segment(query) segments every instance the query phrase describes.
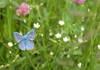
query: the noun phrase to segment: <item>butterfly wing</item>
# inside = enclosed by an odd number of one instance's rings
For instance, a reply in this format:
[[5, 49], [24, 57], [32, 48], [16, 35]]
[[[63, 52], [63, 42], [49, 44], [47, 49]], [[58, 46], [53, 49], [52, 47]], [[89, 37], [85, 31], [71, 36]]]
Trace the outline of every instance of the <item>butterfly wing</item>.
[[30, 50], [34, 48], [34, 43], [32, 41], [28, 40], [27, 40], [26, 44], [26, 48], [25, 46], [26, 50]]
[[16, 32], [14, 32], [14, 37], [17, 42], [20, 42], [22, 39], [22, 35], [20, 33]]
[[36, 35], [35, 30], [33, 28], [31, 31], [27, 33], [27, 36], [29, 40], [34, 40]]
[[34, 43], [32, 41], [28, 40], [22, 40], [19, 44], [19, 48], [22, 50], [30, 50], [34, 48]]
[[24, 40], [18, 43], [20, 44], [18, 45], [21, 50], [26, 50], [25, 46], [26, 48], [26, 44]]

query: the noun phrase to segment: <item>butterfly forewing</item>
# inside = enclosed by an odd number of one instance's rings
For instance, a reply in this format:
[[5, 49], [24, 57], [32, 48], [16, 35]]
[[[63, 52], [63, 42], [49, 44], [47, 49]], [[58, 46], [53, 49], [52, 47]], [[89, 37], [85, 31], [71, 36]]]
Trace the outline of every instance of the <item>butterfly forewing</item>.
[[17, 42], [20, 42], [22, 39], [22, 35], [20, 33], [16, 32], [14, 32], [14, 37]]
[[33, 28], [31, 31], [27, 33], [27, 36], [29, 40], [34, 40], [36, 35], [35, 30]]

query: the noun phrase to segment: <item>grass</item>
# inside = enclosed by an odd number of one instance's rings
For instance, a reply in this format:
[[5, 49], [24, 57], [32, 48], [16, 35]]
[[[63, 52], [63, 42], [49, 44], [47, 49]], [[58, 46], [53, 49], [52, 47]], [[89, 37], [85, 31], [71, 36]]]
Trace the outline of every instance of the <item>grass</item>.
[[[23, 0], [4, 0], [0, 0], [0, 70], [99, 70], [100, 66], [100, 51], [97, 46], [100, 44], [100, 14], [99, 16], [100, 10], [100, 4], [99, 0], [85, 0], [87, 1], [83, 4], [77, 4], [75, 3], [71, 0], [24, 0], [24, 3], [25, 2], [27, 2], [32, 8], [28, 16], [17, 16], [15, 12], [17, 7], [23, 2]], [[23, 34], [25, 34], [31, 30], [31, 29], [35, 29], [37, 35], [34, 41], [35, 47], [35, 48], [31, 50], [25, 51], [20, 50], [17, 45], [13, 35], [13, 32], [20, 32]], [[37, 29], [32, 25], [38, 22], [40, 24], [40, 28]], [[58, 33], [62, 33], [62, 37], [58, 39], [54, 35]], [[62, 26], [61, 26], [57, 23], [61, 20], [65, 22], [66, 23]], [[66, 42], [63, 41], [64, 36], [65, 37], [69, 37], [70, 39], [70, 41]], [[10, 48], [8, 44], [9, 42], [13, 42], [11, 43], [15, 44], [11, 47]], [[81, 27], [84, 27], [85, 30], [83, 31], [82, 32]], [[81, 67], [78, 66], [79, 63], [81, 63]], [[79, 39], [83, 41], [84, 42], [80, 42]], [[52, 35], [51, 36], [48, 34], [52, 33]]]

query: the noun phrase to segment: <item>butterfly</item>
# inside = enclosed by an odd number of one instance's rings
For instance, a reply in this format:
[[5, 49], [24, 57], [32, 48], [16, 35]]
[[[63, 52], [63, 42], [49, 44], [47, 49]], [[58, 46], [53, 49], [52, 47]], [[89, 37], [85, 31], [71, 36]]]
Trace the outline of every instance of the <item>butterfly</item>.
[[18, 43], [19, 48], [22, 50], [30, 50], [34, 48], [34, 44], [33, 41], [35, 38], [36, 34], [34, 29], [33, 29], [25, 35], [21, 35], [20, 33], [16, 32], [14, 32], [14, 37], [15, 39]]

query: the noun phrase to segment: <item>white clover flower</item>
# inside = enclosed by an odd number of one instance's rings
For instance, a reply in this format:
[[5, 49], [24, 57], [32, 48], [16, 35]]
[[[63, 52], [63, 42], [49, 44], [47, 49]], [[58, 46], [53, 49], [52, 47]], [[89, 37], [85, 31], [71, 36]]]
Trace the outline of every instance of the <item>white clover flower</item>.
[[79, 43], [82, 43], [83, 41], [82, 37], [81, 39], [80, 37], [78, 40]]
[[57, 23], [62, 26], [63, 25], [65, 24], [64, 21], [61, 20]]
[[57, 38], [61, 38], [62, 35], [60, 33], [56, 33], [58, 34], [55, 34], [56, 39]]
[[64, 42], [68, 42], [70, 39], [71, 38], [65, 37], [63, 39]]
[[51, 50], [50, 55], [54, 55], [54, 54]]
[[100, 51], [100, 45], [97, 46]]
[[81, 62], [76, 65], [80, 68], [81, 68], [82, 64]]
[[37, 29], [41, 26], [40, 25], [39, 23], [35, 23], [33, 24], [35, 29], [36, 27]]
[[11, 47], [13, 46], [13, 43], [12, 42], [8, 42], [8, 46]]
[[82, 31], [86, 30], [85, 29], [82, 25], [81, 30]]

